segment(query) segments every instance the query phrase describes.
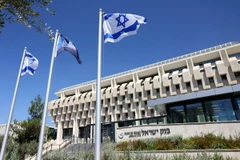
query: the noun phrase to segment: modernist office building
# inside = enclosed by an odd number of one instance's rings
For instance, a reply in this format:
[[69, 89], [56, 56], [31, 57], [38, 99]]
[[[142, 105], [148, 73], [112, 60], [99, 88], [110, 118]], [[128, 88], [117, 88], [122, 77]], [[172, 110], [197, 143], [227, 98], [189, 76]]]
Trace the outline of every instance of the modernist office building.
[[[174, 58], [145, 66], [124, 72], [109, 76], [102, 79], [101, 99], [102, 138], [109, 138], [114, 141], [116, 137], [115, 134], [117, 128], [129, 126], [160, 125], [164, 124], [167, 125], [197, 123], [213, 123], [230, 122], [237, 123], [240, 117], [240, 42], [231, 42], [216, 46]], [[55, 93], [58, 99], [49, 102], [48, 108], [49, 113], [57, 128], [57, 140], [59, 141], [70, 136], [75, 136], [90, 142], [94, 139], [96, 94], [96, 81], [90, 81], [88, 82], [64, 88]]]

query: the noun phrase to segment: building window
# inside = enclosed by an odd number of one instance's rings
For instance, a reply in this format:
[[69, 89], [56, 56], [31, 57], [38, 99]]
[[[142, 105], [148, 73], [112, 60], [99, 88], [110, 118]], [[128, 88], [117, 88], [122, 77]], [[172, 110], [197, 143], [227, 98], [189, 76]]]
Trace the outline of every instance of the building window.
[[160, 93], [160, 89], [158, 87], [156, 90], [157, 95], [158, 94]]
[[143, 111], [145, 110], [141, 111], [142, 117], [145, 117], [145, 111]]
[[205, 119], [203, 108], [201, 103], [193, 103], [195, 104], [190, 104], [186, 105], [187, 119], [188, 122], [203, 122], [207, 121]]
[[148, 125], [152, 125], [157, 124], [157, 118], [152, 118], [148, 119]]
[[202, 86], [202, 81], [201, 80], [197, 80], [197, 84], [200, 86]]
[[128, 119], [128, 113], [125, 113], [125, 118]]
[[147, 107], [147, 101], [144, 101], [144, 103]]
[[179, 90], [180, 88], [179, 84], [176, 85], [176, 90]]
[[240, 72], [236, 72], [233, 74], [237, 77], [240, 77]]
[[141, 97], [142, 95], [141, 91], [140, 93], [139, 91], [138, 96]]
[[147, 91], [147, 96], [150, 96], [150, 91]]
[[109, 138], [111, 137], [111, 125], [109, 124], [105, 125], [102, 125], [102, 137]]
[[185, 117], [185, 115], [184, 106], [177, 106], [173, 107], [170, 107], [170, 111], [171, 119], [172, 123], [182, 123], [186, 122]]
[[133, 120], [129, 121], [118, 122], [119, 127], [133, 126], [136, 126], [136, 121], [131, 121]]
[[221, 75], [222, 80], [226, 80], [227, 79], [226, 75]]
[[229, 58], [236, 57], [238, 59], [240, 59], [240, 53], [235, 53], [230, 55], [229, 54]]
[[234, 112], [232, 104], [230, 99], [221, 99], [223, 100], [208, 101], [204, 103], [206, 109], [207, 115], [207, 119], [210, 121], [217, 121], [215, 122], [224, 121], [231, 121], [236, 120], [235, 112]]
[[148, 120], [146, 119], [142, 120], [141, 121], [141, 125], [148, 125]]
[[166, 86], [168, 87], [164, 87], [166, 88], [166, 92], [169, 92], [170, 88], [169, 90], [169, 86]]
[[130, 94], [130, 98], [133, 99], [133, 94]]
[[195, 66], [200, 65], [198, 66], [203, 67], [203, 65], [207, 63], [211, 63], [211, 65], [214, 65], [216, 61], [221, 60], [220, 58], [217, 58], [209, 60], [203, 62], [195, 63]]
[[117, 114], [117, 120], [120, 120], [120, 114]]
[[149, 110], [151, 111], [151, 115], [154, 115], [154, 109]]
[[65, 128], [67, 129], [63, 129], [63, 139], [67, 139], [72, 137], [72, 133], [73, 129], [71, 128]]
[[164, 121], [164, 117], [158, 117], [157, 120], [158, 124], [164, 124], [165, 122]]
[[88, 127], [80, 127], [79, 130], [79, 138], [89, 138], [90, 136], [90, 126], [86, 126]]
[[209, 82], [212, 83], [214, 83], [214, 80], [212, 76], [210, 79], [209, 77]]

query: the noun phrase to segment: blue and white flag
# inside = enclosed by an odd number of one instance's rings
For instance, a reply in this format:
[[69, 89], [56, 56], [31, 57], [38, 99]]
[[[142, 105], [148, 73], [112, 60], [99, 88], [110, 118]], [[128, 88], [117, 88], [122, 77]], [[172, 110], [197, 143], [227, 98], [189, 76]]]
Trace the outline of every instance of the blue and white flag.
[[30, 75], [34, 75], [35, 71], [38, 67], [39, 63], [38, 59], [34, 57], [31, 53], [27, 52], [26, 51], [25, 56], [21, 72], [21, 76], [26, 75], [24, 74], [29, 73]]
[[58, 37], [57, 48], [56, 55], [55, 57], [59, 55], [61, 52], [65, 51], [69, 51], [77, 60], [80, 65], [82, 63], [79, 57], [79, 54], [77, 49], [73, 43], [67, 38], [61, 34], [60, 33]]
[[104, 20], [103, 24], [104, 38], [104, 43], [109, 42], [110, 42], [114, 43], [119, 41], [123, 38], [128, 36], [136, 34], [140, 24], [146, 24], [147, 20], [143, 17], [138, 15], [132, 14], [114, 13], [108, 13], [110, 14], [106, 14], [103, 16]]

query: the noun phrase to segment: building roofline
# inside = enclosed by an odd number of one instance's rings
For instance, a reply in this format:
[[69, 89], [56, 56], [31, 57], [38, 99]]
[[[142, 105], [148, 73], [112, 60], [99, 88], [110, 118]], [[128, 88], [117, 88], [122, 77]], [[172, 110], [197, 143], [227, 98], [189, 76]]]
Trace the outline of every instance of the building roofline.
[[[232, 41], [234, 42], [230, 42], [215, 46], [205, 49], [194, 52], [180, 56], [172, 58], [165, 60], [140, 67], [133, 69], [118, 73], [104, 77], [101, 80], [103, 81], [115, 78], [120, 76], [125, 75], [142, 70], [146, 69], [150, 69], [154, 67], [159, 66], [166, 64], [171, 63], [175, 61], [183, 60], [183, 59], [192, 57], [198, 55], [204, 54], [210, 52], [220, 49], [236, 45], [240, 43], [239, 41]], [[91, 84], [95, 84], [96, 82], [96, 80], [93, 80], [74, 85], [60, 89], [59, 91], [54, 94], [61, 92], [73, 89], [79, 87]]]

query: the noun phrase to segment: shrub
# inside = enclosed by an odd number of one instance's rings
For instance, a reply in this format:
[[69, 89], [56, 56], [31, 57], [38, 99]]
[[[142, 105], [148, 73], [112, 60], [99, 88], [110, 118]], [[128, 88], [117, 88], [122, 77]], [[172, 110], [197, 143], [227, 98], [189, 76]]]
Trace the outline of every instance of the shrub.
[[147, 145], [144, 141], [140, 140], [135, 140], [137, 141], [132, 141], [131, 144], [132, 150], [138, 151], [139, 150], [146, 150], [147, 146]]
[[125, 142], [122, 142], [118, 143], [116, 147], [117, 147], [117, 150], [122, 151], [127, 151], [129, 148], [129, 142], [123, 141]]
[[102, 157], [103, 160], [118, 160], [117, 156], [115, 155], [117, 155], [115, 149], [115, 144], [111, 143], [106, 143], [108, 144], [103, 145], [102, 150], [103, 150]]
[[121, 142], [116, 145], [116, 150], [120, 151], [135, 150], [133, 151], [148, 150], [159, 150], [180, 149], [240, 149], [240, 136], [232, 137], [230, 137], [227, 139], [221, 135], [217, 136], [211, 133], [206, 134], [198, 136], [195, 136], [188, 138], [183, 139], [181, 136], [175, 136], [164, 138], [154, 138], [150, 139], [138, 140], [126, 142]]
[[155, 150], [166, 150], [173, 149], [173, 143], [168, 139], [160, 139], [156, 141], [155, 146]]

